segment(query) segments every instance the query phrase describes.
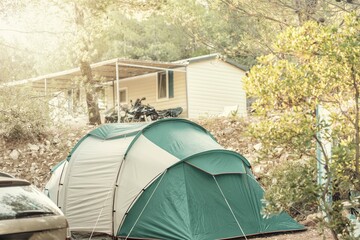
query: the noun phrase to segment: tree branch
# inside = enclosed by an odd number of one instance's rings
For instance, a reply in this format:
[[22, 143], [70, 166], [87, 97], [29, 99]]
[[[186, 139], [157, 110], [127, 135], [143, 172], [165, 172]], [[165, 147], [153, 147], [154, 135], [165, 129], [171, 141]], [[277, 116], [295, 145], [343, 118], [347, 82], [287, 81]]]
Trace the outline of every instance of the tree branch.
[[32, 53], [41, 54], [46, 54], [46, 52], [33, 51], [28, 49], [23, 49], [12, 46], [4, 43], [0, 42], [0, 45], [6, 47], [6, 48], [10, 48], [17, 51], [24, 52]]
[[61, 35], [67, 33], [71, 34], [74, 32], [69, 31], [59, 32], [55, 32], [43, 30], [41, 31], [37, 30], [31, 31], [27, 31], [15, 29], [0, 28], [0, 31], [15, 32], [15, 33], [28, 34], [46, 34], [57, 35]]
[[286, 26], [291, 26], [291, 25], [283, 21], [273, 18], [269, 16], [263, 15], [264, 14], [251, 13], [243, 8], [240, 8], [237, 4], [236, 6], [232, 4], [227, 0], [221, 0], [221, 2], [227, 5], [227, 6], [235, 8], [238, 12], [241, 12], [250, 17], [254, 17], [261, 18], [285, 25]]

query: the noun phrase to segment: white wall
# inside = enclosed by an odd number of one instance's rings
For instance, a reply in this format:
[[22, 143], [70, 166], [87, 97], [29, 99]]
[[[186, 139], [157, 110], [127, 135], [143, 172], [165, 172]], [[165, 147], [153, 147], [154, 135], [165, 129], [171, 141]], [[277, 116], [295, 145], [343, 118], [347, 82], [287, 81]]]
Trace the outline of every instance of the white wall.
[[197, 118], [203, 116], [216, 116], [223, 113], [225, 107], [235, 106], [239, 106], [238, 110], [238, 114], [245, 116], [246, 114], [246, 95], [243, 89], [242, 79], [245, 75], [246, 72], [232, 65], [217, 59], [208, 60], [190, 63], [187, 69], [188, 98], [189, 118]]
[[[155, 109], [160, 110], [169, 108], [182, 107], [183, 111], [181, 117], [187, 117], [186, 91], [186, 81], [184, 72], [174, 72], [174, 97], [162, 100], [156, 100], [157, 92], [157, 74], [152, 74], [146, 75], [128, 80], [120, 80], [120, 88], [127, 88], [128, 94], [128, 101], [133, 100], [134, 103], [137, 98], [147, 97], [143, 104], [149, 104], [155, 108]], [[110, 84], [105, 90], [105, 94], [106, 98], [105, 101], [108, 108], [113, 108], [113, 88]]]

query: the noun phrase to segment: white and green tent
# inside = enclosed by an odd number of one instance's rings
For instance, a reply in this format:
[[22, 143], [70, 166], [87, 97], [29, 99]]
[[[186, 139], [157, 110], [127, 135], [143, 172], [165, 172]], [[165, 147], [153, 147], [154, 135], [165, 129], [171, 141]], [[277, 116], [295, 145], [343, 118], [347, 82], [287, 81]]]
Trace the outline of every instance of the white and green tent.
[[285, 213], [267, 218], [261, 215], [263, 190], [252, 175], [249, 162], [242, 156], [232, 151], [226, 150], [218, 144], [208, 131], [191, 121], [180, 119], [167, 119], [150, 123], [122, 124], [110, 124], [101, 126], [84, 136], [71, 152], [68, 158], [53, 169], [51, 178], [45, 188], [49, 196], [62, 210], [68, 219], [71, 231], [102, 232], [113, 236], [142, 239], [220, 239], [276, 232], [301, 230], [305, 228]]

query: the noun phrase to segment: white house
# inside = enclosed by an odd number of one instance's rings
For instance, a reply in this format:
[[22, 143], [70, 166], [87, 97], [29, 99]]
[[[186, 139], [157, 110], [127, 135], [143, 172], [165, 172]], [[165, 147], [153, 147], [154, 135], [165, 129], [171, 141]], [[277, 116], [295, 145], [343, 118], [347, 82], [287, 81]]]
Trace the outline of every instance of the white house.
[[240, 65], [230, 60], [223, 59], [217, 54], [213, 54], [178, 61], [187, 64], [186, 78], [187, 80], [187, 86], [188, 118], [196, 118], [200, 116], [207, 115], [212, 116], [224, 113], [226, 114], [228, 109], [235, 109], [239, 115], [245, 116], [247, 112], [246, 99], [246, 95], [243, 86], [242, 80], [246, 72], [246, 67]]
[[[97, 85], [101, 106], [107, 109], [111, 109], [119, 103], [129, 105], [130, 101], [145, 97], [144, 104], [149, 104], [158, 110], [176, 107], [183, 107], [183, 112], [179, 117], [190, 118], [197, 118], [203, 116], [217, 116], [223, 114], [228, 114], [231, 110], [242, 116], [246, 116], [246, 95], [243, 87], [242, 80], [246, 72], [247, 68], [217, 54], [212, 54], [171, 62], [161, 62], [137, 60], [116, 59], [95, 63], [91, 65], [94, 77], [97, 81]], [[21, 86], [26, 85], [36, 90], [40, 95], [59, 96], [59, 92], [63, 92], [68, 99], [67, 107], [72, 107], [77, 104], [68, 104], [74, 102], [80, 102], [86, 100], [79, 80], [81, 73], [79, 67], [34, 78], [6, 83], [7, 86]]]
[[[242, 116], [246, 116], [246, 96], [241, 79], [245, 76], [246, 68], [230, 60], [223, 59], [219, 54], [211, 54], [182, 60], [174, 62], [186, 67], [183, 71], [177, 71], [173, 69], [160, 70], [154, 73], [147, 74], [133, 78], [121, 79], [119, 85], [120, 104], [129, 104], [129, 100], [145, 97], [144, 103], [149, 104], [157, 109], [163, 109], [181, 106], [184, 109], [182, 117], [191, 118], [197, 118], [201, 116], [217, 116], [223, 114], [228, 114], [231, 110]], [[108, 107], [113, 107], [116, 102], [116, 87], [113, 83], [112, 87], [105, 88], [105, 101]]]

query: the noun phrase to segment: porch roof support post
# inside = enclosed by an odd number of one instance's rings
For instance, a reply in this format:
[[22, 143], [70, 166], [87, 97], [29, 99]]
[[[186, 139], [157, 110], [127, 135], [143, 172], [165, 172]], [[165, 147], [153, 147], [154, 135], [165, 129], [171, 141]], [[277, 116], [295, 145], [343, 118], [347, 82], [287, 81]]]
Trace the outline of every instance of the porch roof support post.
[[186, 91], [186, 110], [187, 114], [186, 114], [187, 116], [185, 117], [189, 118], [190, 116], [189, 101], [189, 90], [188, 75], [188, 66], [186, 66], [185, 69], [185, 75]]
[[118, 117], [117, 121], [119, 124], [120, 120], [120, 107], [119, 102], [120, 104], [119, 87], [119, 70], [118, 59], [116, 62], [116, 84], [117, 82], [116, 87], [116, 100], [117, 98], [116, 102], [115, 107], [117, 103], [117, 119]]
[[115, 93], [116, 93], [115, 88], [115, 81], [113, 78], [112, 83], [112, 104], [114, 105], [112, 105], [114, 108], [115, 109], [116, 98]]
[[45, 78], [44, 81], [44, 91], [46, 97], [47, 95], [47, 78]]

